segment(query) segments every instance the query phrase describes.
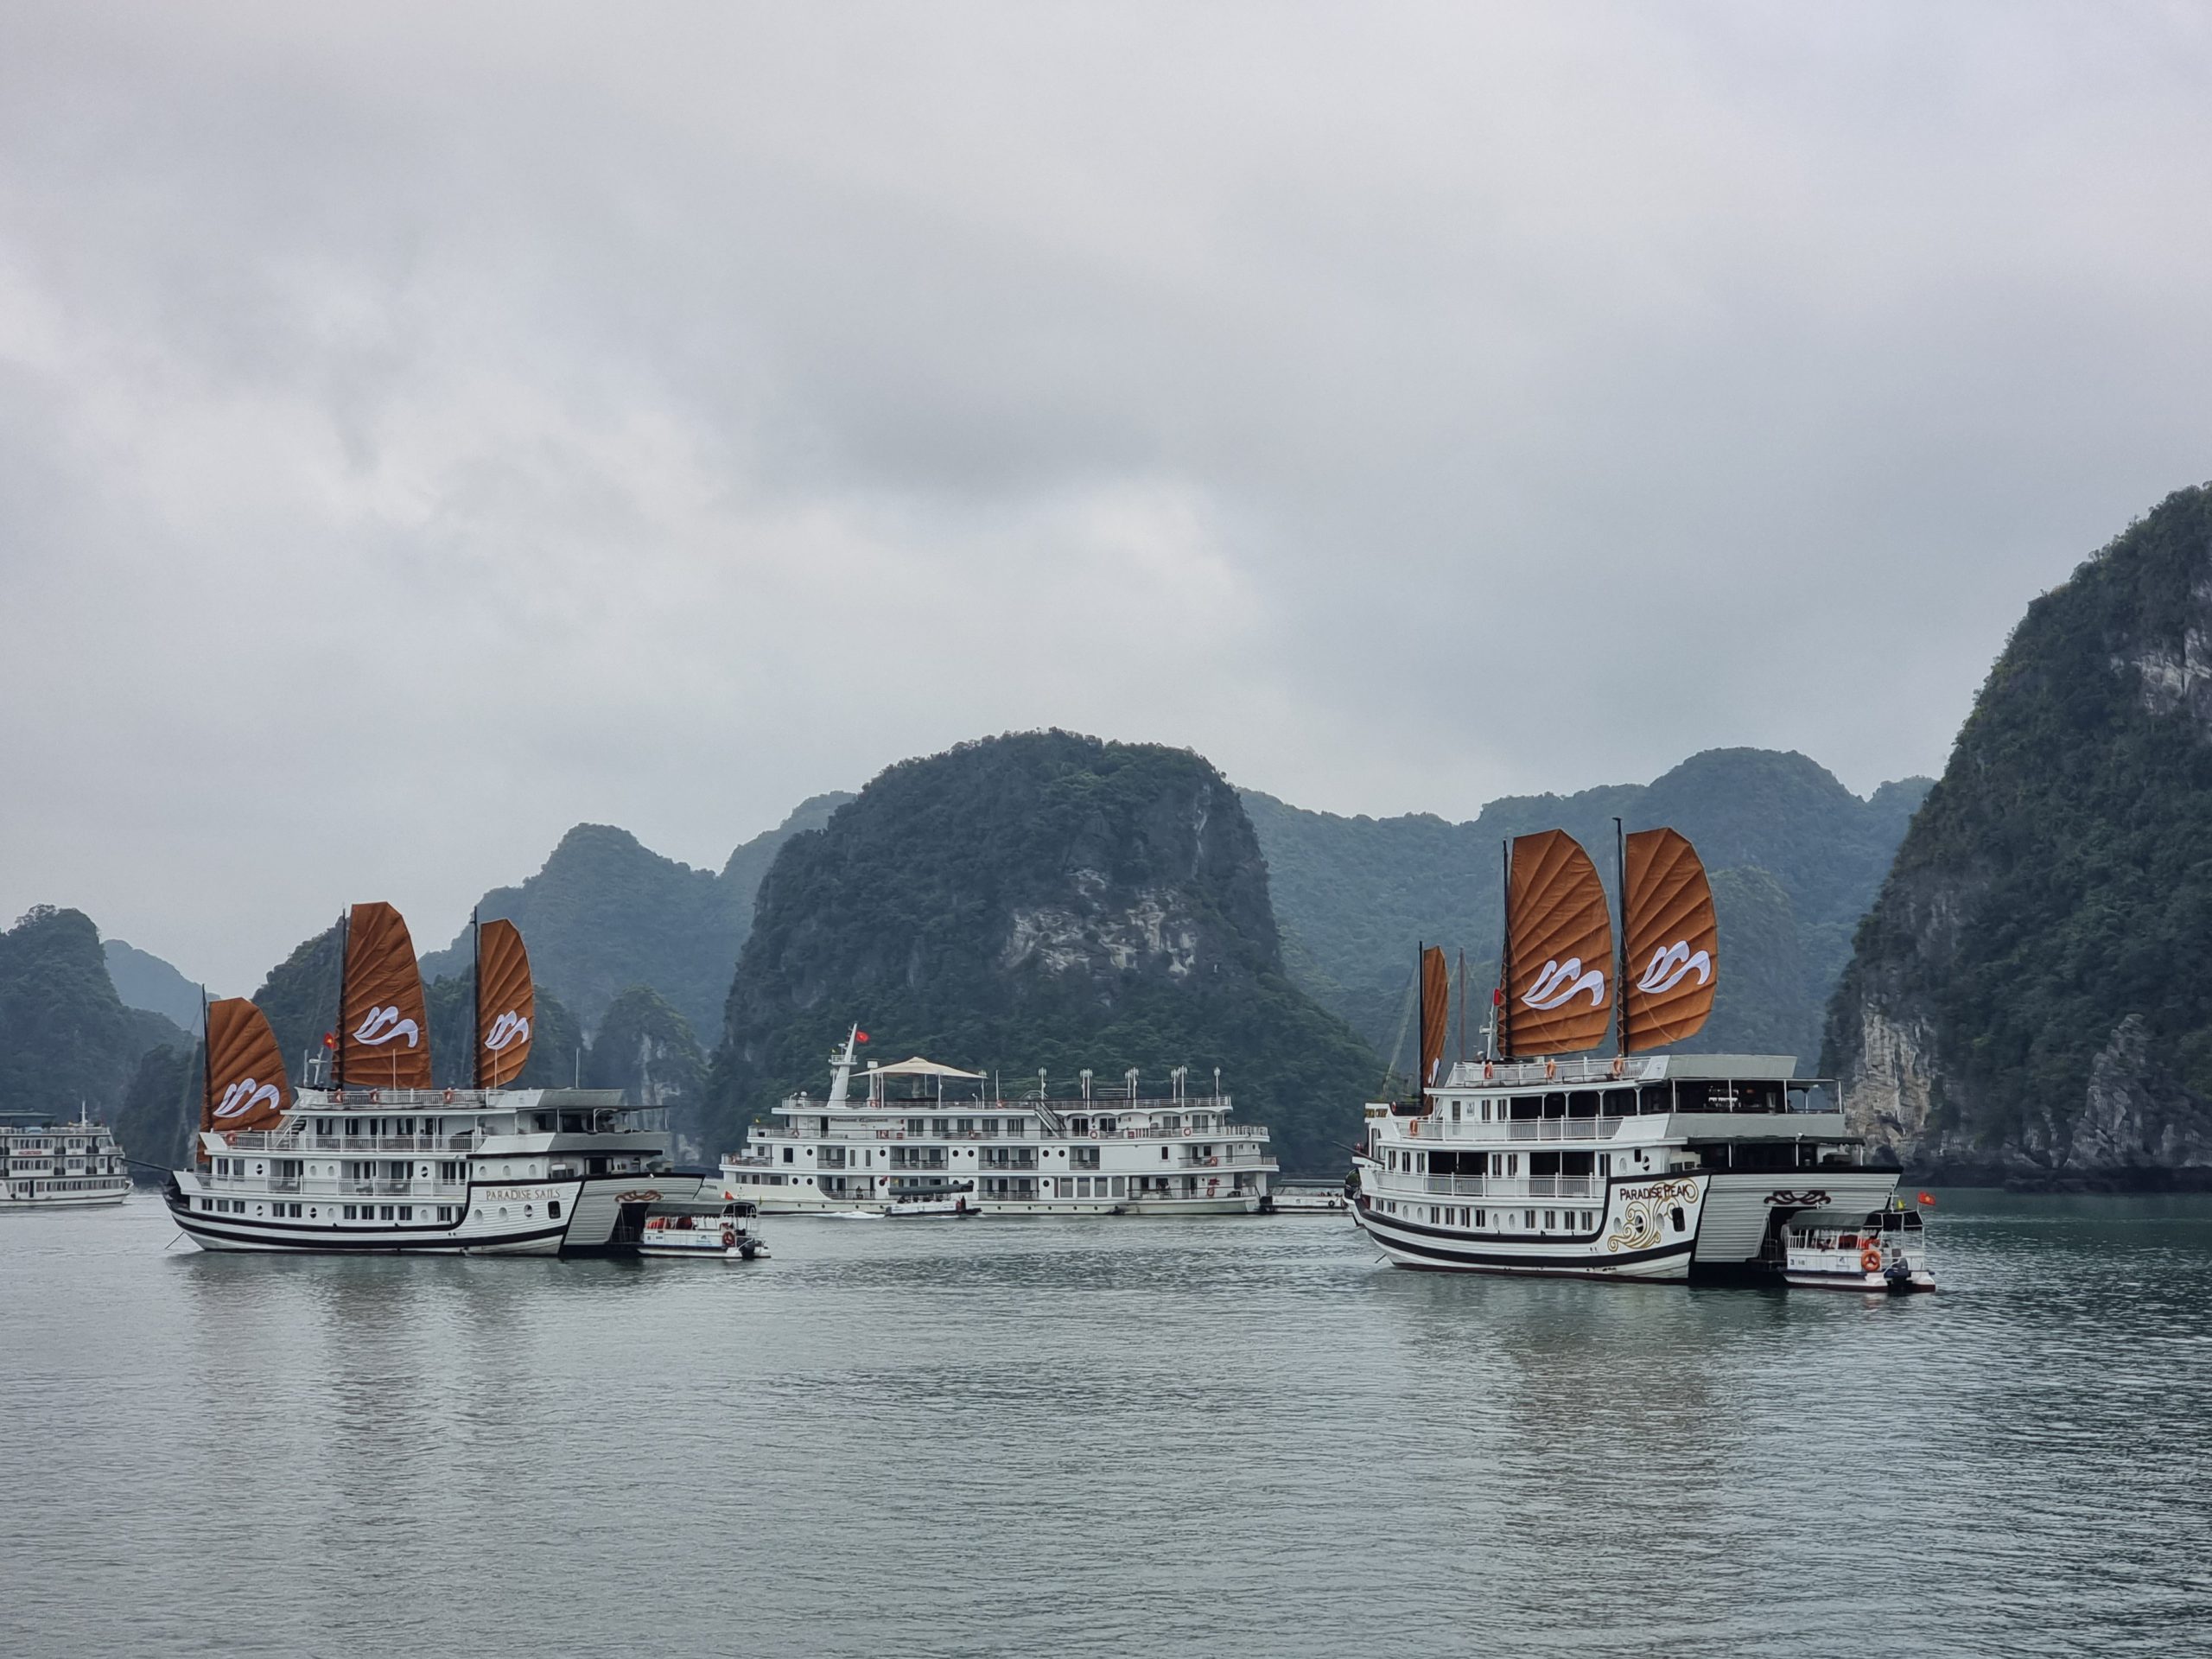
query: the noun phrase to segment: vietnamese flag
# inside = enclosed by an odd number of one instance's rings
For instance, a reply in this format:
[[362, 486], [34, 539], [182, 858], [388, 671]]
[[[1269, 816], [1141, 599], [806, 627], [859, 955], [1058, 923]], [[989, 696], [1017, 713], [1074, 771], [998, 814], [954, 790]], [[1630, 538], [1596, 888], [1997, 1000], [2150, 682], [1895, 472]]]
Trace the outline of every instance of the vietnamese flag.
[[338, 1045], [334, 1032], [326, 1032], [322, 1039], [322, 1046], [327, 1049], [334, 1050]]
[[868, 1043], [870, 1039], [868, 1034], [864, 1031], [855, 1031], [855, 1041], [863, 1044]]

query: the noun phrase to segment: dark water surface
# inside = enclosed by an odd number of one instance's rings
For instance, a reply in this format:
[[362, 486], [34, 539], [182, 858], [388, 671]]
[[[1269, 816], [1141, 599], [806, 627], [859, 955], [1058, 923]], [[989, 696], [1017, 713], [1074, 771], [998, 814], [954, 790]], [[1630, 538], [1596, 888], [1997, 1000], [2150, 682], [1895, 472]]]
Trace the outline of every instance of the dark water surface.
[[159, 1205], [0, 1221], [0, 1655], [1212, 1655], [2101, 1653], [2212, 1651], [2212, 1200], [1945, 1194], [1933, 1236], [1944, 1294], [1895, 1302], [1834, 1294], [1602, 1286], [1417, 1274], [1382, 1268], [1341, 1218], [910, 1224], [770, 1219], [774, 1261], [759, 1265], [213, 1256], [177, 1246]]

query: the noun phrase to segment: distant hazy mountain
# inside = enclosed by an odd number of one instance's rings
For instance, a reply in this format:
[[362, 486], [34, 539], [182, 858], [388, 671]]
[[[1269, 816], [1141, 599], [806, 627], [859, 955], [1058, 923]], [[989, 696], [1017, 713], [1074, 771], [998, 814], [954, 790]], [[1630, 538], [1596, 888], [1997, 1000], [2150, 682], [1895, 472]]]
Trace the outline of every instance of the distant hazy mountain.
[[[563, 1001], [588, 1029], [594, 1028], [619, 995], [634, 986], [648, 986], [682, 1014], [696, 1031], [716, 1032], [738, 953], [751, 926], [755, 892], [776, 851], [793, 833], [820, 826], [849, 796], [833, 792], [801, 804], [782, 823], [736, 848], [719, 874], [690, 867], [648, 850], [628, 831], [608, 825], [578, 825], [563, 836], [540, 871], [517, 887], [493, 889], [480, 901], [480, 917], [512, 918], [524, 932], [536, 979]], [[469, 936], [465, 928], [450, 947], [423, 957], [425, 979], [464, 975], [469, 967]]]
[[1260, 848], [1236, 793], [1205, 760], [1188, 752], [1053, 733], [990, 739], [889, 768], [817, 832], [791, 837], [761, 885], [757, 922], [739, 960], [712, 1085], [717, 1109], [704, 1128], [712, 1151], [735, 1145], [744, 1125], [790, 1089], [823, 1087], [828, 1050], [858, 1020], [889, 1058], [919, 1052], [952, 1065], [1003, 1072], [1009, 1094], [1041, 1067], [1067, 1086], [1084, 1066], [1111, 1080], [1135, 1066], [1159, 1089], [1179, 1064], [1209, 1089], [1217, 1065], [1244, 1120], [1272, 1126], [1287, 1167], [1334, 1170], [1381, 1076], [1374, 1057], [1350, 1028], [1300, 991], [1286, 976]]
[[1649, 785], [1609, 785], [1570, 795], [1501, 798], [1469, 823], [1421, 815], [1376, 820], [1306, 811], [1253, 791], [1243, 798], [1268, 860], [1272, 891], [1294, 976], [1305, 988], [1354, 1022], [1386, 1058], [1402, 1046], [1417, 941], [1466, 950], [1476, 990], [1469, 998], [1470, 1047], [1477, 1041], [1501, 931], [1501, 842], [1514, 836], [1560, 826], [1583, 842], [1611, 886], [1616, 816], [1628, 830], [1670, 824], [1692, 839], [1713, 875], [1724, 967], [1714, 1019], [1693, 1049], [1796, 1053], [1809, 1069], [1817, 1052], [1822, 1007], [1848, 951], [1852, 931], [1870, 904], [1912, 814], [1931, 785], [1921, 778], [1887, 784], [1863, 800], [1802, 754], [1732, 748], [1696, 754]]
[[1965, 722], [1942, 779], [1912, 823], [1829, 1011], [1827, 1063], [1840, 1069], [1854, 1125], [1924, 1168], [1961, 1179], [2011, 1179], [2202, 1184], [2212, 1178], [2212, 487], [2177, 492], [2026, 609]]
[[128, 1007], [161, 1014], [188, 1032], [197, 1033], [201, 1020], [200, 988], [168, 962], [116, 938], [108, 938], [102, 944], [110, 978], [119, 998]]

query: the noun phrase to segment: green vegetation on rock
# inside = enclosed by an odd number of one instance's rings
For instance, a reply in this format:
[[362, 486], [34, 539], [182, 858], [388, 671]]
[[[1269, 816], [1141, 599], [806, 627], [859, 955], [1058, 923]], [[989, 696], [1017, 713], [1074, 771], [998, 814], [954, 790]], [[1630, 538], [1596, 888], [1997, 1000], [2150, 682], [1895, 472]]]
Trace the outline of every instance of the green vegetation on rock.
[[2212, 488], [2177, 492], [2028, 607], [1982, 689], [1941, 780], [1913, 821], [1829, 1010], [1827, 1061], [1847, 1077], [1847, 1104], [1866, 1131], [1929, 1169], [1964, 1177], [2120, 1175], [2151, 1180], [2212, 1164]]
[[[518, 886], [487, 892], [478, 906], [481, 919], [512, 919], [524, 933], [537, 983], [557, 995], [591, 1029], [620, 993], [637, 984], [652, 987], [696, 1029], [711, 1029], [719, 1020], [737, 956], [751, 925], [755, 891], [775, 853], [792, 834], [823, 823], [848, 797], [832, 793], [803, 802], [782, 823], [736, 848], [720, 874], [684, 865], [645, 849], [626, 830], [606, 825], [578, 824], [565, 835], [539, 871]], [[470, 964], [470, 937], [465, 927], [450, 947], [423, 957], [425, 980], [465, 974]]]
[[161, 1015], [124, 1006], [110, 978], [97, 927], [79, 911], [41, 906], [29, 911], [0, 937], [0, 1106], [73, 1118], [81, 1108], [112, 1121], [143, 1056], [157, 1046], [188, 1046], [191, 1039], [181, 1027]]
[[791, 837], [768, 873], [729, 995], [708, 1127], [725, 1149], [786, 1091], [823, 1087], [826, 1054], [857, 1020], [892, 1058], [912, 1052], [1000, 1076], [1009, 1097], [1031, 1086], [1040, 1067], [1065, 1088], [1085, 1066], [1110, 1084], [1133, 1066], [1160, 1087], [1171, 1068], [1187, 1064], [1194, 1087], [1209, 1090], [1217, 1065], [1243, 1121], [1271, 1126], [1285, 1167], [1319, 1172], [1338, 1167], [1381, 1068], [1355, 1033], [1294, 987], [1286, 975], [1259, 844], [1235, 791], [1195, 753], [1049, 732], [988, 740], [889, 768], [819, 830]]
[[[1616, 816], [1628, 830], [1670, 824], [1692, 839], [1713, 876], [1723, 959], [1722, 987], [1713, 1020], [1688, 1049], [1815, 1055], [1823, 1003], [1847, 953], [1851, 931], [1872, 899], [1911, 814], [1929, 787], [1924, 779], [1889, 783], [1864, 801], [1802, 754], [1727, 748], [1693, 756], [1649, 785], [1608, 785], [1571, 795], [1504, 798], [1489, 804], [1472, 823], [1453, 823], [1427, 814], [1379, 820], [1311, 812], [1249, 791], [1243, 798], [1266, 854], [1287, 958], [1301, 986], [1355, 1024], [1379, 1050], [1408, 1063], [1400, 1039], [1410, 1007], [1412, 965], [1417, 941], [1465, 950], [1476, 987], [1491, 984], [1502, 924], [1500, 848], [1509, 837], [1559, 826], [1582, 841], [1611, 886]], [[1470, 1044], [1484, 997], [1471, 995]]]

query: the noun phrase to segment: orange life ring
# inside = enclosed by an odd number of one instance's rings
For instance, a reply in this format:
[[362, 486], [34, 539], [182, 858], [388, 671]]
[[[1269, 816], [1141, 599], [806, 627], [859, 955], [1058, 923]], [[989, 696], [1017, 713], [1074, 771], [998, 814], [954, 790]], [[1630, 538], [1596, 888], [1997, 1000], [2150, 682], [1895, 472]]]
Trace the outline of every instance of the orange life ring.
[[736, 1235], [734, 1228], [726, 1225], [721, 1230], [721, 1243], [724, 1248], [733, 1248], [736, 1242]]
[[1869, 1244], [1862, 1250], [1860, 1258], [1862, 1269], [1870, 1274], [1881, 1272], [1883, 1263], [1883, 1255], [1878, 1247]]

